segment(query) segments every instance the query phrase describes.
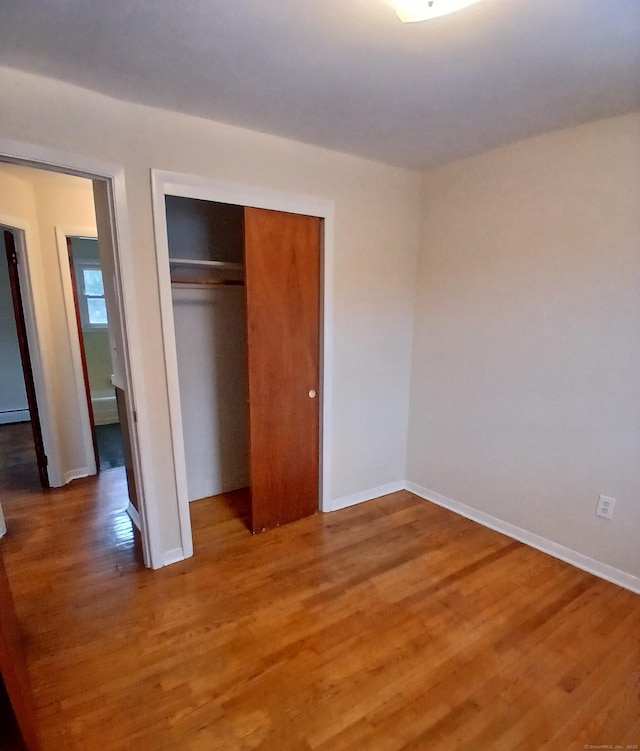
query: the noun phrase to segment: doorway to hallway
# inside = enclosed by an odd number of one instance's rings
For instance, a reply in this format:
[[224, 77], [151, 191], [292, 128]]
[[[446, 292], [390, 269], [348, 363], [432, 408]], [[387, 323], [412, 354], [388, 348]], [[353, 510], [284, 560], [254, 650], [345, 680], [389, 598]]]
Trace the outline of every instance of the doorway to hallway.
[[[114, 344], [123, 340], [107, 326], [107, 308], [117, 324], [120, 320], [119, 299], [114, 292], [109, 296], [107, 287], [115, 285], [113, 247], [109, 230], [110, 218], [105, 222], [109, 197], [109, 184], [104, 180], [62, 174], [39, 168], [14, 165], [0, 165], [2, 184], [0, 220], [8, 221], [19, 242], [16, 277], [27, 293], [23, 304], [18, 305], [28, 321], [26, 340], [34, 356], [35, 396], [22, 419], [33, 422], [34, 404], [42, 417], [44, 451], [54, 487], [63, 487], [100, 469], [119, 471], [128, 480], [132, 475], [124, 471], [124, 455], [114, 377], [119, 371], [109, 362], [112, 351], [118, 351], [122, 360], [123, 347]], [[5, 495], [7, 486], [30, 493], [33, 489], [29, 479], [29, 456], [33, 457], [33, 440], [29, 449], [19, 425], [3, 443], [9, 448], [1, 459], [6, 490], [0, 491], [0, 503], [9, 504]], [[73, 302], [73, 258], [68, 256], [66, 234], [81, 243], [86, 238], [99, 268], [82, 270], [83, 321], [77, 320]], [[79, 349], [92, 334], [95, 340], [90, 346], [92, 351], [101, 349], [95, 343], [101, 339], [105, 391], [92, 394], [85, 386]], [[97, 296], [95, 273], [101, 275], [103, 259], [108, 261], [108, 278]], [[98, 249], [97, 228], [100, 213], [107, 240]], [[90, 260], [80, 247], [76, 254], [86, 265]], [[2, 371], [0, 375], [2, 390], [11, 377]], [[22, 369], [18, 366], [12, 377], [22, 380]], [[1, 343], [0, 359], [4, 361], [5, 350]], [[128, 514], [128, 497], [122, 510]], [[11, 521], [10, 514], [4, 513], [9, 526]], [[13, 414], [9, 414], [8, 424], [14, 422]], [[62, 227], [62, 253], [59, 247]], [[57, 510], [64, 513], [64, 503]], [[138, 513], [135, 521], [142, 523]]]

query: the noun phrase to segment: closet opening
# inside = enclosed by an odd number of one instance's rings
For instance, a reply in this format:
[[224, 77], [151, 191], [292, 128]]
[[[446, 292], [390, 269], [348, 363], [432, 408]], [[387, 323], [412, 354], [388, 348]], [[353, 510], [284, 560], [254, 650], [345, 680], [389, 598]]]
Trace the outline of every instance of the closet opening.
[[188, 493], [188, 502], [215, 497], [219, 512], [226, 511], [244, 527], [251, 529], [249, 481], [249, 429], [247, 339], [247, 312], [244, 282], [244, 218], [242, 206], [167, 195], [165, 201], [173, 315]]
[[[230, 514], [253, 534], [312, 515], [318, 510], [320, 494], [320, 415], [322, 407], [320, 370], [321, 270], [323, 218], [164, 192], [163, 228], [156, 217], [156, 229], [166, 229], [167, 258], [164, 273], [171, 290], [170, 316], [165, 305], [165, 321], [170, 320], [173, 337], [166, 353], [173, 351], [178, 397], [172, 401], [172, 426], [177, 469], [184, 467], [183, 499], [218, 504], [210, 513], [222, 521]], [[197, 524], [203, 523], [202, 512], [199, 505]]]

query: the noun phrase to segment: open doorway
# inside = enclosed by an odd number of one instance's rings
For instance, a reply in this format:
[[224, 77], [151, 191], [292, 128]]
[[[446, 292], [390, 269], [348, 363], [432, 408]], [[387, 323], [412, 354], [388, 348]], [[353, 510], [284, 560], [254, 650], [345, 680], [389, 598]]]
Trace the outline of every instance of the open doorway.
[[[144, 518], [132, 504], [139, 500], [132, 463], [125, 469], [123, 442], [120, 432], [120, 412], [130, 410], [123, 357], [122, 335], [118, 328], [121, 319], [120, 302], [115, 288], [117, 284], [113, 244], [113, 215], [109, 200], [110, 187], [105, 180], [67, 175], [31, 167], [0, 164], [1, 195], [0, 218], [15, 217], [15, 225], [25, 238], [19, 277], [31, 289], [31, 298], [24, 307], [31, 322], [31, 349], [36, 355], [34, 405], [41, 407], [44, 449], [50, 460], [52, 485], [65, 490], [70, 482], [95, 475], [100, 468], [120, 471], [127, 482], [109, 484], [111, 493], [117, 485], [121, 510], [131, 526], [131, 537], [136, 540], [141, 560], [144, 549], [140, 530]], [[73, 299], [73, 244], [79, 260], [92, 273], [80, 274], [94, 287], [82, 286], [87, 320], [98, 321], [102, 305], [104, 318], [116, 324], [100, 332], [98, 327], [70, 325], [69, 298]], [[100, 334], [102, 364], [110, 392], [92, 396], [91, 389], [85, 388], [86, 362], [82, 368], [85, 349], [96, 349], [86, 336], [91, 333]], [[10, 439], [0, 442], [6, 453], [2, 461], [9, 479], [14, 485], [20, 482], [15, 450], [21, 441]], [[97, 429], [93, 406], [100, 403], [99, 422], [110, 432], [103, 443], [102, 460], [98, 442], [92, 441]], [[56, 246], [61, 228], [81, 228], [80, 232], [68, 232], [71, 255], [62, 256]], [[102, 275], [103, 260], [108, 268], [101, 295], [95, 295], [96, 269]], [[96, 240], [99, 224], [98, 213], [107, 230], [106, 242]], [[104, 536], [122, 545], [123, 523], [119, 520], [117, 536]], [[111, 363], [111, 354], [119, 350], [120, 362]], [[119, 385], [124, 397], [117, 401], [115, 392]], [[6, 485], [0, 491], [0, 503], [6, 498]], [[98, 269], [88, 267], [98, 258]], [[137, 440], [129, 435], [129, 447]], [[6, 456], [7, 445], [12, 447], [10, 456]], [[56, 492], [57, 501], [65, 497]], [[106, 200], [99, 206], [100, 195]]]
[[23, 239], [20, 233], [11, 227], [0, 225], [0, 354], [0, 453], [0, 487], [14, 486], [21, 487], [41, 486], [46, 489], [50, 486], [36, 394], [22, 287], [18, 265], [18, 243]]
[[87, 400], [97, 472], [125, 466], [125, 461], [121, 427], [115, 390], [109, 331], [109, 317], [107, 312], [103, 272], [100, 257], [97, 237], [81, 237], [65, 236], [73, 290], [74, 303], [83, 371], [83, 378]]

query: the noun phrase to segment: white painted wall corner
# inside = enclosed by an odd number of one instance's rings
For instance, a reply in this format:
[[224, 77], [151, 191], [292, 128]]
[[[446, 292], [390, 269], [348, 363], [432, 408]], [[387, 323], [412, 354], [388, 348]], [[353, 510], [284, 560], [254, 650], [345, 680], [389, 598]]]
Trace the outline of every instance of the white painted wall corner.
[[74, 480], [79, 479], [85, 478], [89, 476], [95, 475], [95, 469], [92, 467], [82, 467], [69, 470], [64, 472], [63, 476], [64, 486]]

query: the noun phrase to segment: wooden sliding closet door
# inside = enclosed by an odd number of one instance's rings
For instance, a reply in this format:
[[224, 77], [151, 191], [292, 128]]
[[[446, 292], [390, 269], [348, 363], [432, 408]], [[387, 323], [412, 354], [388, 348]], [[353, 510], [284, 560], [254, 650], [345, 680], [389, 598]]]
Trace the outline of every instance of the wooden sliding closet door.
[[311, 515], [318, 507], [319, 479], [319, 403], [320, 272], [321, 222], [319, 218], [259, 209], [245, 208], [245, 275], [247, 302], [250, 425], [250, 464], [252, 507], [252, 526], [254, 533]]

